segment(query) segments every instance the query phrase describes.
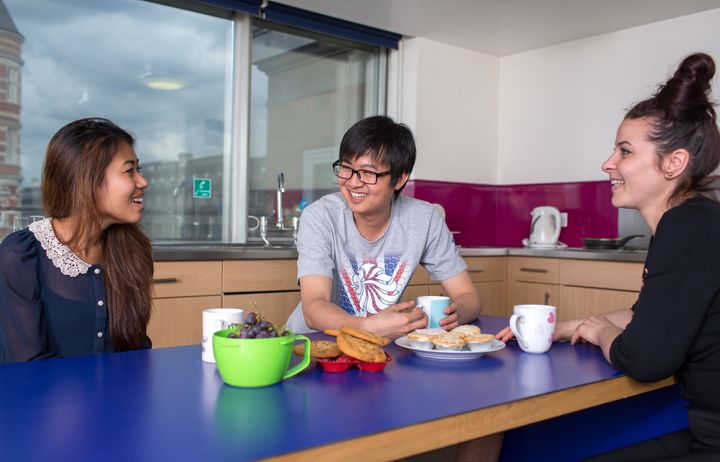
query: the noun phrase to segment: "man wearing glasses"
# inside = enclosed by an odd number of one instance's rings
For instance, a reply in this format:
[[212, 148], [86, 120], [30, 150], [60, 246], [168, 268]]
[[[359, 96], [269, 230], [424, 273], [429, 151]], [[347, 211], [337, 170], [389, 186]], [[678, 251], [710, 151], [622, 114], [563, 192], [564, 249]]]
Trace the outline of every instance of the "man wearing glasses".
[[449, 316], [441, 321], [442, 327], [447, 330], [476, 319], [481, 309], [480, 299], [446, 225], [436, 208], [426, 202], [400, 195], [414, 166], [416, 151], [413, 135], [407, 127], [381, 115], [360, 120], [345, 133], [340, 146], [340, 159], [332, 165], [340, 191], [324, 196], [303, 210], [298, 236], [298, 279], [301, 290], [301, 302], [288, 321], [289, 327], [298, 332], [339, 328], [348, 325], [393, 338], [398, 338], [416, 329], [427, 327], [427, 318], [413, 300], [401, 301], [401, 296], [418, 264], [422, 264], [434, 280], [439, 280], [453, 302], [445, 311]]

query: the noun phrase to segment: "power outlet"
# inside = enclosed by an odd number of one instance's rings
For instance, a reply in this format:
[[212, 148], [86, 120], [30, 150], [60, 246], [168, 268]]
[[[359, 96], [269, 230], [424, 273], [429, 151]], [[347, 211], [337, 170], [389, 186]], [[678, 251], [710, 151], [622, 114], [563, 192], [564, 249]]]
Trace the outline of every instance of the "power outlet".
[[560, 215], [561, 227], [565, 228], [566, 227], [568, 226], [568, 214], [565, 212], [561, 212]]

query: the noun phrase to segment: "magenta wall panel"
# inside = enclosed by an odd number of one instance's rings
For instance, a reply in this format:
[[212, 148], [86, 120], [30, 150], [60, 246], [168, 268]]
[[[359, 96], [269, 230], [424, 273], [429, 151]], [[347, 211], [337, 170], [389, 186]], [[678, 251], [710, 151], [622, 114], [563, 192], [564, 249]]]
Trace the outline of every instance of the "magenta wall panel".
[[483, 185], [422, 180], [411, 181], [403, 193], [424, 200], [441, 204], [446, 209], [448, 226], [453, 231], [458, 231], [456, 242], [466, 247], [485, 246], [522, 247], [522, 239], [528, 236], [530, 225], [530, 211], [536, 206], [551, 205], [568, 214], [568, 227], [562, 229], [559, 240], [573, 247], [582, 247], [582, 237], [617, 237], [618, 213], [611, 203], [610, 185], [608, 181], [519, 185]]

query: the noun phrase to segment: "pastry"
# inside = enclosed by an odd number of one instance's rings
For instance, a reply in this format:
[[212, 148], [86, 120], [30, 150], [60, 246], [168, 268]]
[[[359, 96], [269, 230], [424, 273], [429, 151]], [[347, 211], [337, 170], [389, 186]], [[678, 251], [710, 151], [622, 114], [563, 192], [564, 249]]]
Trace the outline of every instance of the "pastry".
[[373, 343], [377, 345], [384, 346], [390, 343], [391, 339], [369, 332], [359, 329], [354, 328], [349, 326], [344, 326], [341, 328], [341, 332], [360, 339]]
[[479, 326], [469, 324], [467, 325], [462, 325], [455, 328], [450, 331], [452, 333], [457, 334], [463, 337], [467, 337], [473, 335], [481, 334], [481, 330]]
[[420, 333], [415, 331], [408, 334], [407, 337], [409, 342], [412, 347], [416, 348], [433, 349], [432, 336]]
[[[341, 351], [338, 347], [337, 343], [330, 341], [324, 341], [322, 340], [316, 341], [315, 340], [311, 342], [310, 356], [314, 358], [334, 358], [340, 355]], [[293, 352], [298, 356], [304, 356], [304, 343], [299, 343], [293, 346]]]
[[434, 345], [436, 350], [446, 350], [459, 351], [463, 349], [465, 345], [465, 340], [459, 335], [451, 333], [445, 333], [447, 334], [442, 334], [432, 337], [432, 341]]
[[340, 332], [339, 330], [333, 329], [326, 329], [322, 332], [325, 334], [329, 336], [337, 337], [337, 336]]
[[343, 332], [341, 332], [337, 338], [337, 345], [342, 352], [351, 357], [368, 362], [382, 362], [386, 361], [387, 357], [383, 349], [377, 345]]
[[489, 347], [490, 343], [495, 337], [491, 334], [475, 334], [465, 338], [466, 344], [468, 348], [473, 351], [485, 350]]

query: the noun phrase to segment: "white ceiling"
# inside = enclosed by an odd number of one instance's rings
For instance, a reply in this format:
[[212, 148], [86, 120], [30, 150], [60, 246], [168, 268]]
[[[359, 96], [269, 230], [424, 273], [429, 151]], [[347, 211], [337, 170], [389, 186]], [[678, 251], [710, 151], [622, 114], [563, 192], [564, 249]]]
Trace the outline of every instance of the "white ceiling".
[[284, 4], [414, 37], [418, 36], [449, 44], [498, 56], [502, 56], [582, 38], [682, 16], [720, 7], [720, 0], [279, 0]]

